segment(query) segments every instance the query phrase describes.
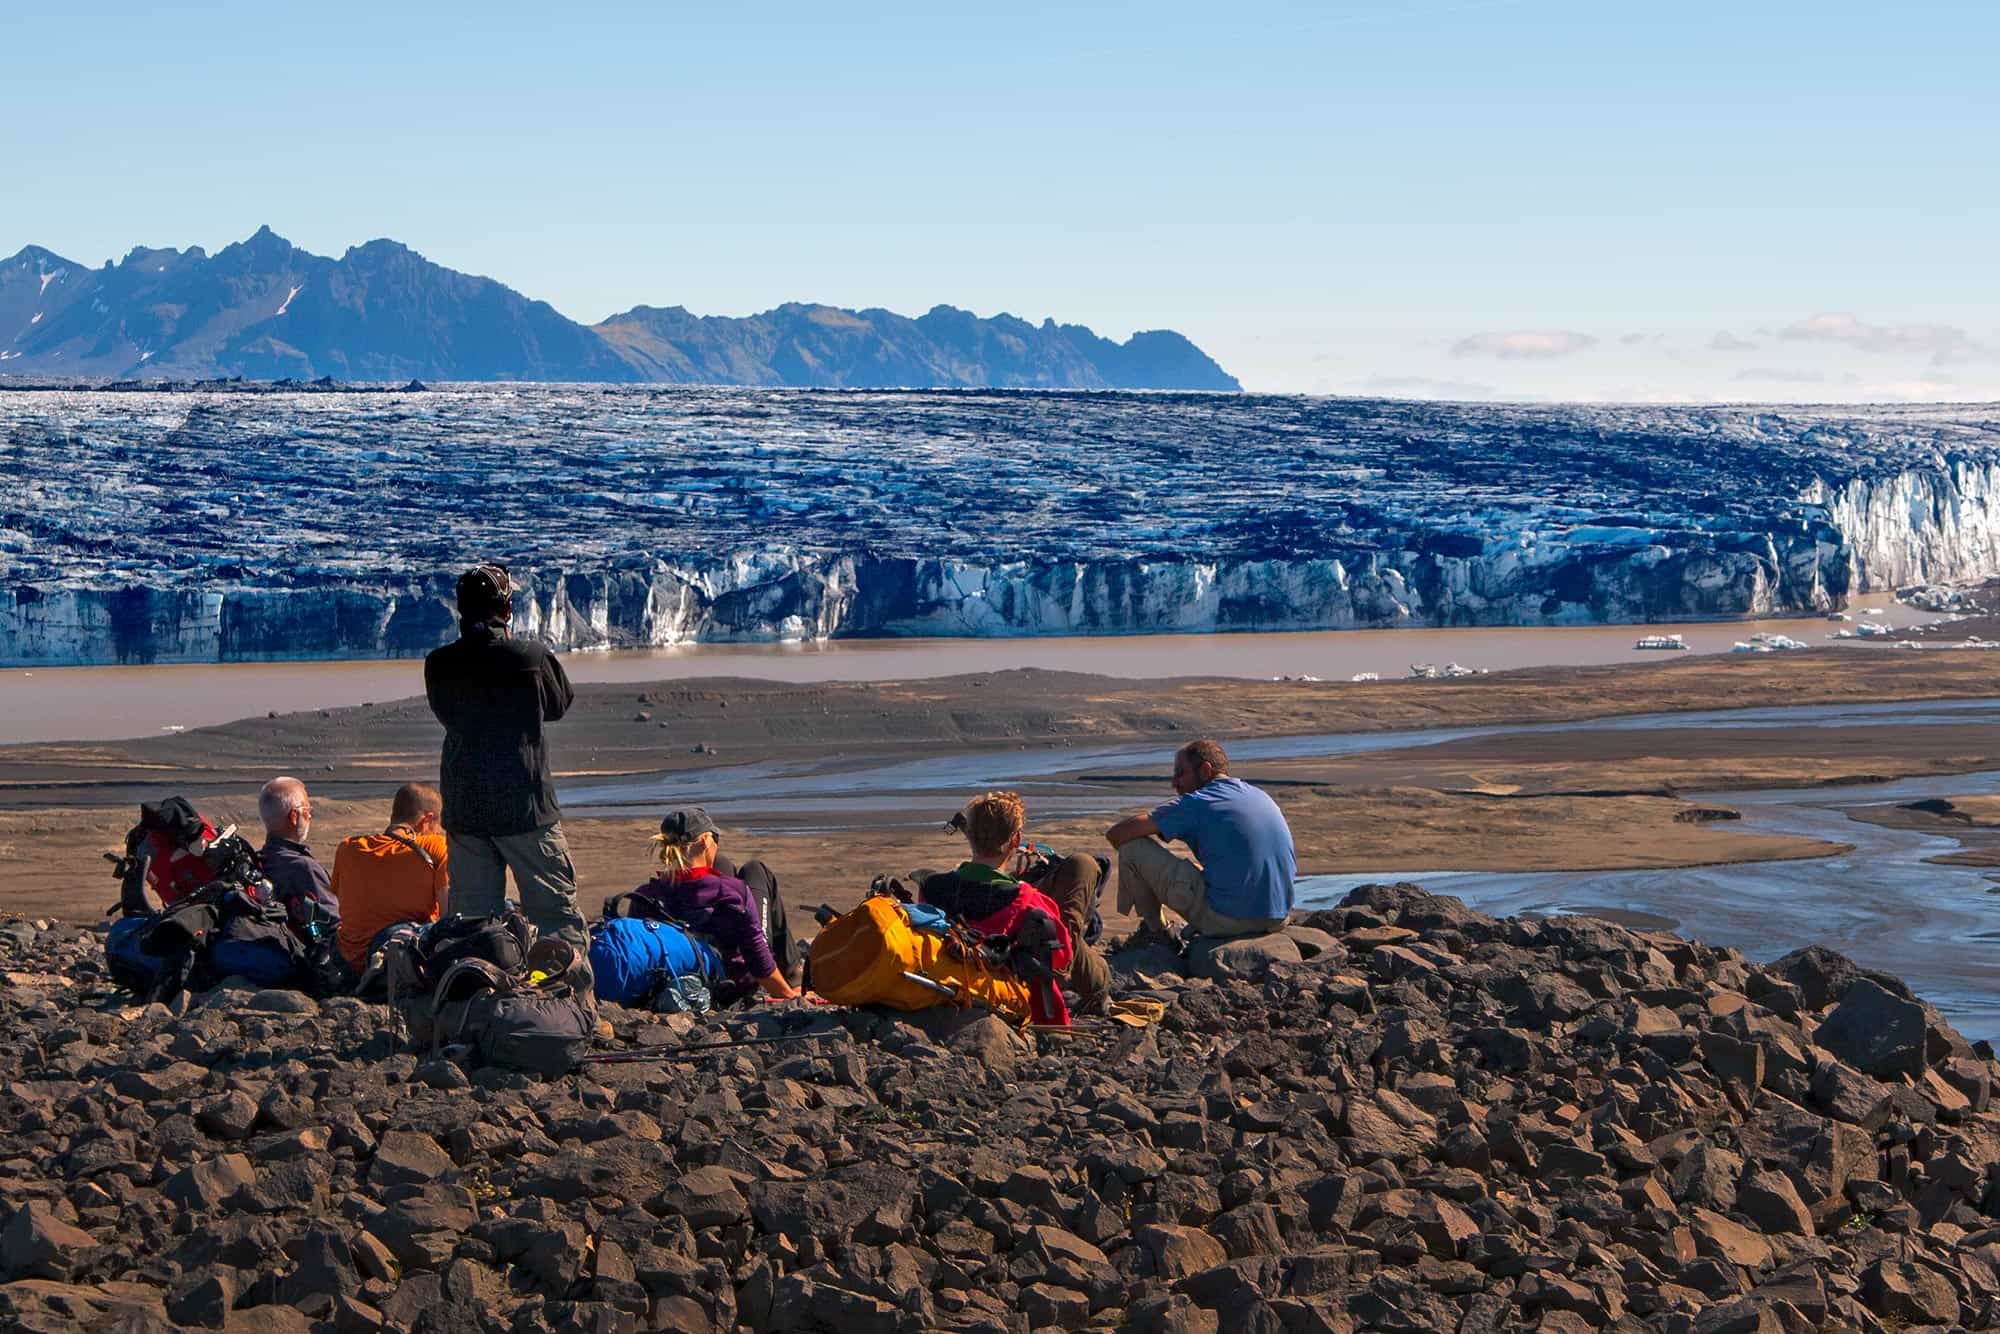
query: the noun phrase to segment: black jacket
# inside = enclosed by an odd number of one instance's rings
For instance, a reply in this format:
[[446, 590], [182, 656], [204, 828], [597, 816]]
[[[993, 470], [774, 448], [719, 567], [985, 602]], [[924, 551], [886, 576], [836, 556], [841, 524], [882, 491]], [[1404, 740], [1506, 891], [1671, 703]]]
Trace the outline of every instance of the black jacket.
[[550, 771], [543, 723], [560, 719], [574, 700], [572, 688], [557, 659], [542, 645], [498, 635], [481, 624], [463, 628], [460, 639], [430, 652], [424, 666], [429, 705], [446, 730], [440, 769], [443, 826], [450, 832], [487, 836], [522, 833], [554, 824], [560, 817]]

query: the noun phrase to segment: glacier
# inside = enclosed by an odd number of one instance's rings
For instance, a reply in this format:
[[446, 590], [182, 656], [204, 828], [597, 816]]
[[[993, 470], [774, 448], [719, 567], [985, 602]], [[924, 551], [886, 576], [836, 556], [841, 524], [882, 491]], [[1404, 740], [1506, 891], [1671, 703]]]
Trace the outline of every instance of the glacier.
[[516, 627], [563, 649], [878, 636], [981, 636], [1651, 622], [1824, 612], [1865, 591], [2000, 575], [2000, 409], [1989, 407], [1545, 407], [1203, 394], [829, 391], [477, 385], [409, 392], [278, 394], [0, 391], [0, 661], [13, 665], [224, 661], [421, 654], [456, 632], [449, 594], [456, 571], [477, 558], [503, 560], [519, 582]]

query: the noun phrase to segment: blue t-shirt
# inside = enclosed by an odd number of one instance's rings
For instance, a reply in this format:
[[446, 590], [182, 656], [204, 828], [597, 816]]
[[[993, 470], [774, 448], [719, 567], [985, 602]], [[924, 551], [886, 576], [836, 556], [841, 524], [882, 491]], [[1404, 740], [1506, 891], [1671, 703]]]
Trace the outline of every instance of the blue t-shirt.
[[1263, 791], [1226, 775], [1151, 812], [1162, 839], [1184, 841], [1202, 864], [1209, 909], [1227, 916], [1246, 919], [1277, 919], [1286, 917], [1294, 904], [1295, 851], [1291, 831], [1278, 805]]

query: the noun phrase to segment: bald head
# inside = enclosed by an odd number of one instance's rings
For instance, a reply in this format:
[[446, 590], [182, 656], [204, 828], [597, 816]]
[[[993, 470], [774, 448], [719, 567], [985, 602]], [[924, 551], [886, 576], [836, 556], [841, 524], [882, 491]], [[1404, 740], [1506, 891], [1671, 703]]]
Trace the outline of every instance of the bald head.
[[397, 790], [392, 801], [391, 816], [391, 828], [401, 825], [428, 830], [435, 827], [442, 810], [442, 799], [437, 789], [425, 784], [413, 782], [405, 784]]
[[259, 814], [268, 835], [303, 841], [311, 819], [309, 798], [304, 784], [295, 777], [281, 776], [271, 780], [261, 790], [258, 802]]

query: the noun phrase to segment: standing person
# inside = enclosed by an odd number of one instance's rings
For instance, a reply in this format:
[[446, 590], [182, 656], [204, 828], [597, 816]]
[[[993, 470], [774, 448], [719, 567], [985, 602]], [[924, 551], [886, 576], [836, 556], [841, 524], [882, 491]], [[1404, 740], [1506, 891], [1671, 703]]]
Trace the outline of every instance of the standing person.
[[445, 729], [440, 770], [454, 914], [491, 917], [504, 909], [507, 873], [511, 870], [524, 913], [538, 929], [573, 945], [581, 968], [590, 948], [586, 927], [575, 901], [575, 875], [552, 782], [544, 724], [561, 719], [574, 700], [573, 690], [557, 659], [543, 645], [510, 637], [513, 586], [504, 565], [486, 564], [464, 572], [456, 586], [461, 637], [429, 653], [424, 664], [428, 704]]
[[329, 872], [313, 857], [307, 842], [312, 816], [309, 794], [303, 783], [293, 776], [279, 776], [269, 781], [260, 792], [257, 808], [267, 836], [259, 854], [263, 871], [293, 928], [303, 934], [320, 912], [329, 921], [338, 916], [339, 906], [330, 891]]
[[449, 885], [448, 843], [440, 829], [441, 797], [436, 789], [420, 783], [406, 783], [395, 793], [385, 833], [350, 837], [336, 846], [331, 885], [342, 914], [336, 942], [341, 956], [358, 977], [365, 972], [378, 935], [402, 922], [426, 923], [440, 917]]
[[[745, 865], [742, 878], [718, 870], [719, 830], [702, 807], [690, 807], [668, 811], [654, 840], [661, 872], [632, 893], [650, 900], [716, 948], [728, 973], [728, 989], [715, 997], [720, 1004], [732, 1004], [761, 991], [772, 999], [793, 999], [800, 994], [787, 976], [786, 963], [779, 953], [792, 954], [789, 931], [774, 879], [760, 861]], [[783, 939], [774, 946], [772, 931], [783, 927]], [[754, 877], [760, 882], [755, 889], [748, 882]]]
[[[1227, 755], [1217, 741], [1202, 738], [1183, 747], [1175, 756], [1172, 784], [1179, 797], [1144, 815], [1123, 819], [1106, 831], [1106, 839], [1118, 852], [1118, 908], [1138, 913], [1146, 927], [1165, 934], [1162, 908], [1173, 910], [1197, 936], [1226, 937], [1262, 934], [1282, 928], [1294, 904], [1295, 852], [1291, 831], [1279, 807], [1266, 793], [1229, 775]], [[1199, 860], [1192, 862], [1173, 854], [1163, 841], [1185, 841]]]

